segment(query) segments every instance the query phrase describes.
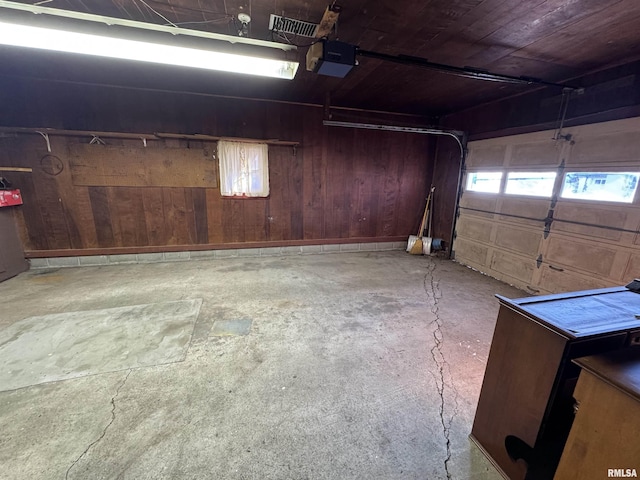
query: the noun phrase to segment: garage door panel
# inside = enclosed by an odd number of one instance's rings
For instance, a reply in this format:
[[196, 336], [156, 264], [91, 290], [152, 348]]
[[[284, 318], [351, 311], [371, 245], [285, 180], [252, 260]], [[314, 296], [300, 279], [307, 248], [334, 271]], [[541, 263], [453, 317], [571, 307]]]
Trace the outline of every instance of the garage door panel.
[[493, 218], [493, 214], [484, 212], [493, 212], [496, 210], [497, 198], [496, 196], [490, 196], [479, 194], [465, 193], [460, 203], [461, 207], [473, 209], [482, 211], [474, 211], [472, 210], [467, 213], [470, 215], [488, 218]]
[[600, 228], [583, 226], [560, 222], [554, 222], [551, 230], [552, 232], [571, 233], [602, 239], [605, 239], [613, 241], [620, 241], [622, 238], [623, 232], [622, 232]]
[[545, 266], [542, 266], [541, 283], [546, 290], [554, 292], [564, 292], [602, 288], [609, 285], [605, 282], [601, 282], [591, 277], [572, 272], [560, 271], [556, 271]]
[[622, 132], [583, 138], [577, 135], [569, 164], [617, 163], [633, 161], [637, 162], [640, 149], [640, 134], [636, 131], [630, 132]]
[[485, 266], [488, 252], [488, 247], [476, 243], [462, 238], [457, 238], [455, 246], [456, 259], [464, 263], [468, 262], [473, 266]]
[[490, 167], [495, 166], [499, 167], [503, 165], [506, 152], [506, 145], [495, 145], [493, 146], [488, 146], [475, 148], [469, 152], [466, 162], [467, 166], [472, 167]]
[[[564, 219], [572, 221], [617, 228], [624, 227], [627, 223], [628, 214], [617, 206], [609, 208], [601, 208], [590, 205], [582, 204], [573, 204], [559, 203], [555, 212], [555, 219]], [[574, 224], [557, 221], [553, 225], [554, 230], [571, 233], [576, 233], [597, 238], [619, 241], [623, 232], [602, 228]]]
[[611, 268], [615, 260], [616, 254], [615, 249], [593, 243], [584, 243], [576, 241], [575, 238], [556, 236], [551, 236], [549, 240], [548, 246], [544, 260], [551, 264], [555, 263], [567, 266], [575, 267], [588, 272], [605, 277], [609, 276]]
[[[636, 245], [640, 245], [640, 233], [635, 233], [634, 236], [633, 244]], [[640, 224], [637, 224], [636, 228], [636, 232], [640, 232]]]
[[478, 220], [467, 217], [459, 219], [458, 235], [471, 239], [486, 243], [490, 241], [493, 225], [493, 224], [486, 221]]
[[497, 227], [495, 242], [498, 246], [503, 247], [510, 250], [514, 250], [525, 254], [534, 258], [537, 256], [539, 250], [540, 242], [542, 238], [542, 234], [531, 230], [519, 229], [501, 225]]
[[631, 254], [630, 258], [624, 273], [624, 278], [630, 281], [635, 278], [640, 278], [640, 253], [638, 254]]
[[545, 142], [528, 143], [514, 146], [512, 150], [512, 154], [509, 163], [510, 166], [538, 166], [547, 165], [555, 167], [559, 162], [560, 146], [554, 142], [545, 141]]
[[491, 262], [490, 266], [492, 269], [520, 280], [526, 283], [530, 282], [532, 278], [535, 265], [534, 260], [523, 257], [512, 255], [495, 249], [492, 254]]
[[[506, 219], [510, 222], [525, 224], [542, 228], [543, 224], [543, 220], [547, 215], [549, 207], [549, 200], [530, 199], [532, 198], [525, 199], [510, 197], [505, 197], [499, 212], [508, 214], [502, 217]], [[517, 218], [519, 217], [526, 217], [528, 218]], [[532, 217], [533, 220], [527, 219]]]

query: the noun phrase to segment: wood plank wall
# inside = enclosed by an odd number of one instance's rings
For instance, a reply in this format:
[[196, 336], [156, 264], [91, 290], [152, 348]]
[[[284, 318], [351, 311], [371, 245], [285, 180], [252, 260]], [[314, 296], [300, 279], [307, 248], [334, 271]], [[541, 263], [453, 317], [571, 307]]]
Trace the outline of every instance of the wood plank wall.
[[[248, 138], [274, 138], [300, 142], [300, 147], [269, 146], [270, 194], [268, 198], [238, 199], [222, 198], [218, 187], [175, 187], [89, 186], [74, 184], [69, 161], [75, 144], [89, 142], [90, 138], [51, 136], [52, 154], [60, 160], [63, 170], [57, 175], [51, 174], [46, 144], [40, 136], [32, 134], [0, 137], [0, 166], [33, 167], [33, 173], [13, 173], [5, 175], [22, 191], [25, 203], [18, 211], [18, 221], [27, 256], [132, 252], [266, 245], [368, 241], [405, 238], [417, 229], [432, 172], [433, 142], [422, 135], [323, 127], [322, 108], [224, 99], [194, 99], [164, 98], [160, 109], [154, 95], [135, 101], [136, 108], [127, 108], [127, 98], [116, 92], [112, 102], [98, 101], [103, 114], [92, 121], [83, 109], [78, 121], [43, 107], [40, 117], [30, 108], [18, 126], [40, 126], [86, 130], [122, 131], [122, 125], [140, 133], [163, 132], [238, 136]], [[215, 148], [214, 143], [179, 140], [149, 141], [148, 148]], [[142, 146], [142, 141], [104, 138], [109, 145]], [[77, 114], [83, 100], [92, 109], [91, 96], [87, 94], [74, 102], [73, 113]], [[34, 100], [36, 105], [47, 100], [43, 94]]]

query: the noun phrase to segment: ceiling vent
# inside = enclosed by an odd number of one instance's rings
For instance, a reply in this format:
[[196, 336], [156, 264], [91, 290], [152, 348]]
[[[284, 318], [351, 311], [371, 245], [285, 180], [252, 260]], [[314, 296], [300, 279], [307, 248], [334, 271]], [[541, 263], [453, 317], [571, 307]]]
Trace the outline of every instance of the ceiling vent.
[[289, 18], [278, 15], [272, 14], [270, 15], [269, 28], [270, 30], [276, 32], [314, 38], [318, 24], [303, 21]]

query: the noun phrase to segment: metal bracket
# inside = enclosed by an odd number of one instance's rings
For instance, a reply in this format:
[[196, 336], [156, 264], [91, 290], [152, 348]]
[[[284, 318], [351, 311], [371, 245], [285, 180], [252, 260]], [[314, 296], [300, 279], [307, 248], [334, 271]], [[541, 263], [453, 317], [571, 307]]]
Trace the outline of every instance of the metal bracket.
[[99, 136], [93, 135], [92, 134], [92, 138], [89, 144], [95, 144], [106, 145], [106, 142], [102, 140]]
[[544, 220], [544, 236], [543, 234], [544, 239], [547, 239], [550, 233], [550, 229], [554, 219], [553, 217], [554, 213], [554, 209], [550, 209], [548, 212], [547, 216]]

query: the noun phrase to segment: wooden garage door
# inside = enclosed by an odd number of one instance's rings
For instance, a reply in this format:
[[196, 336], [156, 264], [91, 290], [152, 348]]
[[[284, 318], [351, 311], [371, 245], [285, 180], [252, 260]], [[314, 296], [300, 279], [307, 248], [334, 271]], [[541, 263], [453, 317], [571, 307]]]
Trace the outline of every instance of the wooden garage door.
[[640, 118], [636, 118], [564, 129], [562, 140], [553, 140], [555, 131], [548, 131], [470, 142], [467, 165], [454, 246], [454, 254], [457, 261], [532, 293], [552, 293], [620, 285], [640, 276], [640, 193], [637, 184], [640, 173]]

